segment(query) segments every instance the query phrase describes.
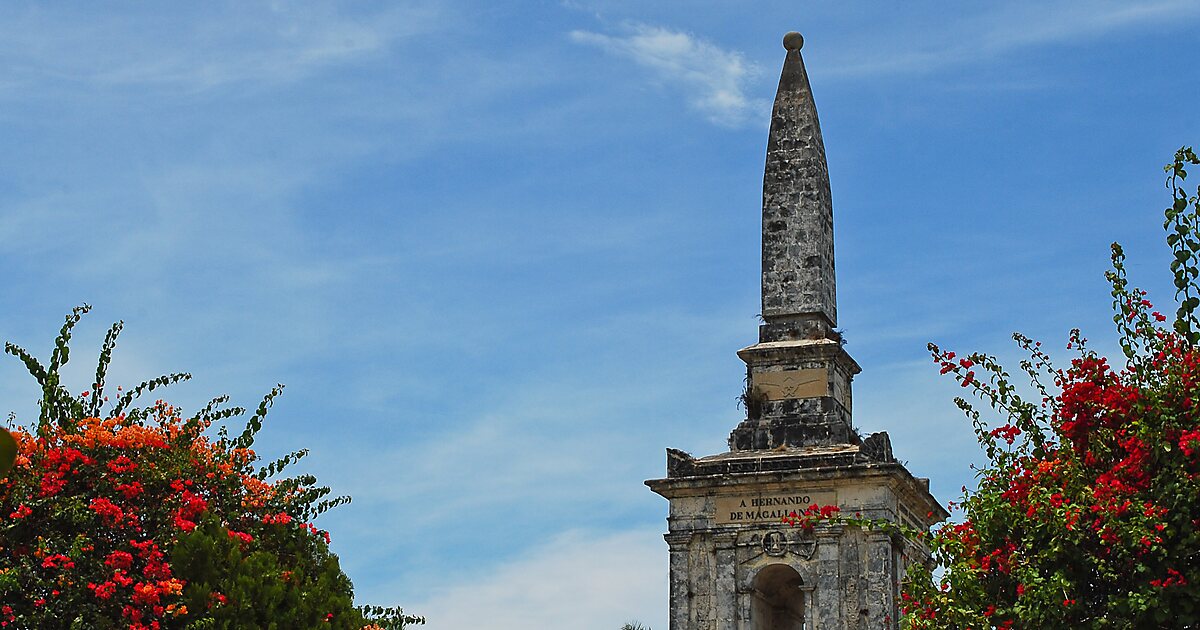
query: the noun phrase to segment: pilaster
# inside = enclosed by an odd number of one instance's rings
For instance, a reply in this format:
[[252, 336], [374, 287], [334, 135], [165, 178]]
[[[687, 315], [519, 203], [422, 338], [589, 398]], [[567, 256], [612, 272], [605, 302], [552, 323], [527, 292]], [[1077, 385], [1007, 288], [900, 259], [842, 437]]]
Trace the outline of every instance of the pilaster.
[[669, 592], [670, 613], [669, 620], [669, 630], [691, 630], [689, 625], [690, 607], [690, 581], [689, 560], [690, 546], [693, 536], [691, 532], [685, 533], [668, 533], [663, 536], [669, 546], [669, 573], [670, 577]]
[[833, 523], [819, 523], [814, 530], [817, 543], [818, 572], [816, 587], [816, 596], [814, 616], [816, 620], [816, 627], [825, 630], [833, 630], [842, 628], [841, 620], [841, 591], [840, 540], [844, 531], [844, 525]]
[[865, 575], [867, 586], [867, 627], [874, 629], [887, 629], [892, 627], [896, 593], [894, 560], [895, 552], [895, 543], [890, 533], [873, 530], [866, 533], [867, 550]]
[[736, 572], [737, 566], [736, 549], [737, 533], [732, 531], [714, 533], [713, 538], [716, 560], [715, 569], [716, 605], [715, 630], [737, 630], [736, 619], [738, 615], [737, 604], [737, 589]]

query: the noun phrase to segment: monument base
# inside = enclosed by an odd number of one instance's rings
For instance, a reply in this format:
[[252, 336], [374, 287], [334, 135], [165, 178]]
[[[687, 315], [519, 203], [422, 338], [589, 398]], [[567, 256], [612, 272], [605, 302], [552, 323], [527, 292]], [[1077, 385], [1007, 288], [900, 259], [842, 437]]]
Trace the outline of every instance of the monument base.
[[873, 630], [896, 627], [900, 581], [910, 563], [928, 559], [928, 551], [916, 541], [881, 531], [867, 531], [837, 523], [821, 522], [809, 529], [783, 523], [789, 512], [802, 512], [810, 505], [837, 505], [842, 515], [891, 521], [921, 531], [949, 516], [929, 493], [928, 480], [915, 478], [885, 450], [886, 434], [864, 439], [863, 444], [731, 452], [696, 459], [676, 449], [668, 452], [668, 478], [646, 481], [647, 486], [670, 501], [667, 539], [670, 549], [670, 630], [851, 630]]

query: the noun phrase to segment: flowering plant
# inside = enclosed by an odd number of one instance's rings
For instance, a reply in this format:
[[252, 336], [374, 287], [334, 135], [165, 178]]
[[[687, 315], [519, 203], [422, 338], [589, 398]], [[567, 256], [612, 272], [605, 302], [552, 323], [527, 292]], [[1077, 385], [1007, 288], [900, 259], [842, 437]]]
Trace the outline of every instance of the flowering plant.
[[907, 628], [1200, 628], [1200, 346], [1200, 322], [1195, 314], [1200, 303], [1200, 194], [1189, 196], [1182, 186], [1189, 165], [1200, 164], [1194, 151], [1184, 147], [1166, 168], [1173, 197], [1164, 225], [1174, 257], [1171, 265], [1179, 304], [1173, 321], [1153, 308], [1145, 292], [1127, 285], [1122, 247], [1113, 244], [1110, 280], [1123, 365], [1115, 365], [1089, 348], [1079, 331], [1072, 331], [1067, 348], [1076, 354], [1067, 368], [1056, 368], [1039, 343], [1017, 333], [1013, 338], [1029, 355], [1019, 366], [1032, 385], [1032, 396], [1019, 393], [1012, 376], [992, 357], [981, 353], [962, 357], [931, 344], [930, 349], [943, 374], [950, 374], [1004, 417], [1003, 424], [991, 425], [963, 398], [955, 400], [974, 423], [975, 434], [990, 460], [979, 472], [978, 490], [964, 492], [961, 522], [945, 524], [928, 538], [939, 572], [923, 564], [911, 568], [903, 602]]
[[107, 332], [93, 386], [74, 396], [60, 384], [59, 369], [67, 362], [72, 328], [89, 309], [85, 304], [67, 317], [47, 366], [16, 345], [6, 344], [6, 351], [20, 359], [42, 387], [41, 414], [36, 426], [13, 431], [18, 448], [14, 469], [0, 483], [0, 628], [127, 628], [134, 630], [169, 628], [399, 628], [424, 621], [395, 609], [353, 607], [351, 584], [328, 549], [329, 534], [313, 526], [312, 519], [349, 498], [325, 499], [329, 492], [310, 475], [276, 479], [283, 469], [306, 454], [303, 449], [264, 466], [252, 448], [254, 437], [281, 386], [269, 392], [237, 437], [230, 437], [222, 421], [246, 413], [241, 407], [222, 407], [229, 399], [221, 395], [191, 417], [161, 400], [140, 408], [133, 405], [146, 392], [190, 377], [186, 374], [165, 375], [118, 394], [112, 405], [105, 393], [105, 374], [121, 324], [116, 324]]

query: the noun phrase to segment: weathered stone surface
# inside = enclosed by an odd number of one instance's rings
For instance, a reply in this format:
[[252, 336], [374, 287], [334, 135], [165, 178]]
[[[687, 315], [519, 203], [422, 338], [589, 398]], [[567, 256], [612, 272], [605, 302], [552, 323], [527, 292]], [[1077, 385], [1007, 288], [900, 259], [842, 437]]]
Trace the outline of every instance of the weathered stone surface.
[[[799, 493], [839, 506], [842, 511], [923, 528], [947, 516], [921, 482], [898, 463], [854, 462], [821, 466], [815, 462], [830, 462], [819, 448], [779, 457], [793, 465], [783, 469], [741, 473], [713, 472], [705, 464], [717, 460], [762, 460], [762, 454], [742, 452], [693, 460], [702, 474], [647, 481], [647, 485], [670, 501], [669, 527], [671, 598], [670, 630], [784, 630], [803, 627], [836, 630], [893, 628], [899, 576], [909, 562], [927, 557], [927, 551], [914, 541], [836, 524], [820, 524], [811, 532], [776, 521], [743, 519], [732, 523], [721, 512], [751, 496], [784, 497]], [[759, 579], [774, 566], [790, 568], [798, 577], [796, 600], [773, 608], [760, 600]], [[802, 611], [802, 625], [780, 625], [792, 612]], [[775, 625], [761, 625], [768, 614]]]
[[773, 110], [764, 173], [762, 219], [762, 315], [769, 322], [776, 317], [803, 316], [807, 319], [824, 319], [829, 326], [836, 327], [836, 299], [834, 267], [832, 202], [824, 146], [808, 76], [799, 49], [787, 51]]
[[655, 492], [669, 500], [667, 543], [670, 549], [670, 630], [872, 630], [896, 627], [900, 577], [910, 562], [923, 561], [929, 553], [918, 541], [824, 521], [810, 531], [784, 525], [783, 516], [811, 505], [837, 505], [842, 512], [923, 529], [949, 516], [929, 492], [928, 480], [915, 477], [895, 459], [886, 432], [860, 438], [852, 425], [851, 381], [861, 368], [845, 351], [836, 323], [831, 204], [824, 149], [806, 73], [799, 51], [804, 38], [793, 32], [784, 37], [787, 52], [772, 120], [764, 180], [763, 213], [763, 317], [758, 343], [738, 351], [747, 368], [746, 417], [729, 435], [730, 451], [701, 458], [668, 448], [666, 478], [645, 482]]
[[[851, 422], [852, 399], [851, 380], [861, 369], [836, 340], [822, 338], [760, 342], [737, 352], [747, 365], [749, 387], [746, 393], [747, 418], [730, 434], [729, 443], [733, 450], [754, 450], [859, 443]], [[819, 392], [798, 388], [792, 397], [782, 396], [780, 391], [764, 392], [758, 383], [782, 372], [825, 373], [826, 384]]]
[[[841, 335], [836, 329], [836, 282], [834, 264], [832, 203], [824, 148], [815, 106], [800, 49], [804, 38], [789, 32], [786, 56], [772, 113], [764, 173], [762, 216], [762, 314], [765, 322], [759, 329], [759, 343], [738, 352], [747, 364], [749, 385], [746, 395], [748, 418], [730, 434], [730, 447], [739, 450], [858, 443], [850, 421], [850, 381], [860, 368], [841, 347]], [[790, 396], [780, 396], [778, 388], [765, 388], [761, 376], [796, 370], [824, 370], [829, 374], [825, 388], [796, 388]]]
[[[864, 439], [860, 450], [869, 460], [873, 461], [886, 463], [895, 461], [892, 450], [890, 438], [886, 432], [877, 432]], [[927, 490], [927, 482], [925, 485]]]

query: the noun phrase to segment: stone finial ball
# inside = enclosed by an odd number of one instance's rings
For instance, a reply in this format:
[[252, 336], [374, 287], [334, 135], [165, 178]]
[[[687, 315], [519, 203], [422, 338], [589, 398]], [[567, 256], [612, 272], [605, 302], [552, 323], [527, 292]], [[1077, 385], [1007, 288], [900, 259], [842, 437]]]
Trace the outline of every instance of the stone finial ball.
[[792, 31], [784, 35], [783, 40], [783, 45], [785, 49], [789, 51], [798, 50], [802, 48], [804, 41], [803, 37], [799, 32]]

